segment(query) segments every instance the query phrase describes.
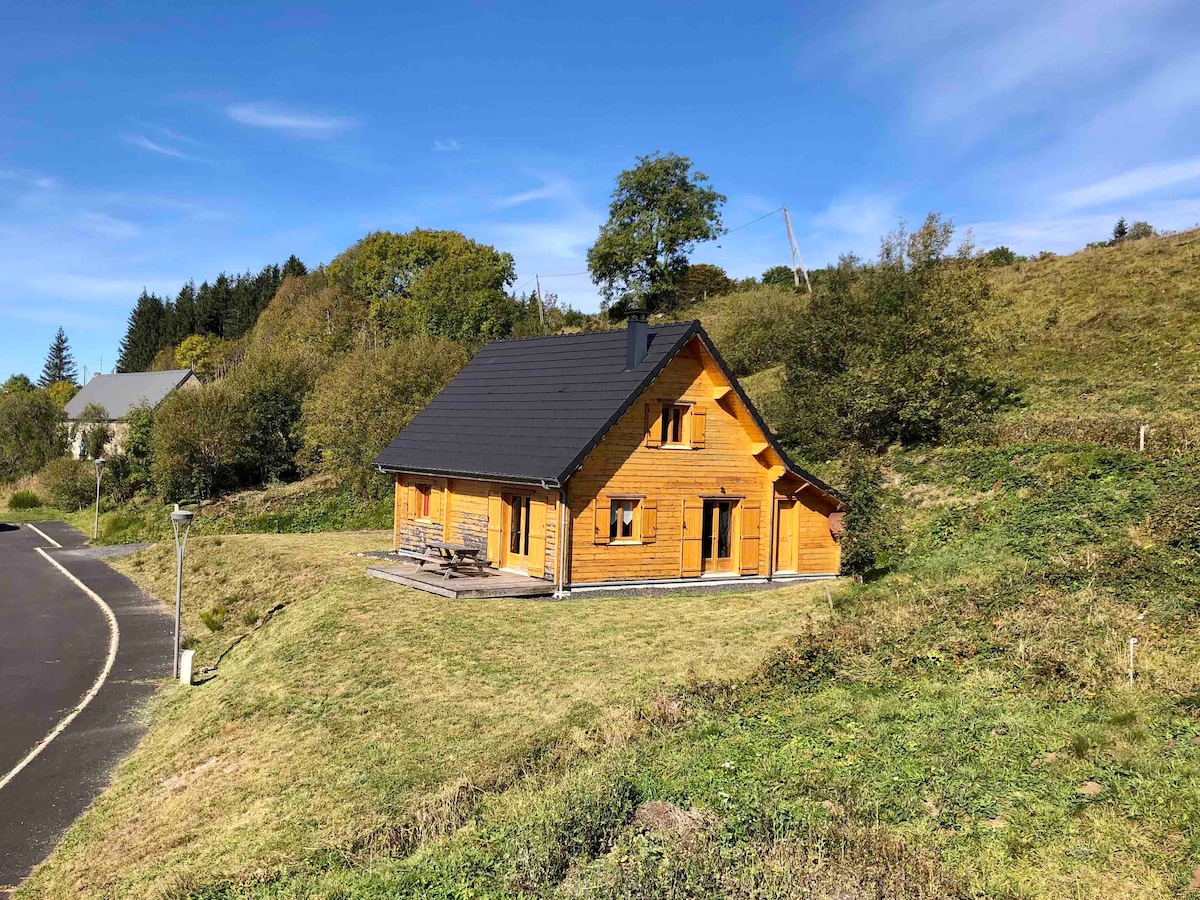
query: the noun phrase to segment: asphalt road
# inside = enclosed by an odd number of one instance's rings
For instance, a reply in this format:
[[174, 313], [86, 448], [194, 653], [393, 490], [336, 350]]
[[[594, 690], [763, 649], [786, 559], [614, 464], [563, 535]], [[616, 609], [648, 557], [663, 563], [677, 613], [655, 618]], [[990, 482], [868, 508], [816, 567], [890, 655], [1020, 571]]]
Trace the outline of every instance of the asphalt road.
[[[140, 710], [170, 671], [171, 621], [165, 610], [106, 564], [79, 551], [85, 537], [59, 522], [37, 523], [37, 527], [63, 546], [57, 549], [29, 527], [0, 524], [0, 783], [7, 782], [0, 790], [0, 899], [49, 853], [64, 831], [106, 785], [115, 765], [132, 750], [145, 728]], [[109, 655], [111, 631], [107, 616], [97, 603], [37, 551], [39, 546], [105, 601], [117, 619], [119, 640], [114, 664], [97, 692], [76, 717], [10, 780], [11, 773], [86, 697], [102, 674]]]

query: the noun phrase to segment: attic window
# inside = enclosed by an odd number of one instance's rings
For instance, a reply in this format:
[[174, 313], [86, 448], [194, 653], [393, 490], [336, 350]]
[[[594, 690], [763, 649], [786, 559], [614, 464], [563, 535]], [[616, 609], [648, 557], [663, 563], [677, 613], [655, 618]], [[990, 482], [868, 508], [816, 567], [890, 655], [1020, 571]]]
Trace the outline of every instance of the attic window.
[[431, 515], [431, 506], [432, 486], [428, 484], [416, 484], [416, 489], [415, 518], [429, 519]]
[[680, 404], [664, 404], [662, 408], [660, 442], [665, 445], [684, 445], [688, 443], [686, 433], [688, 406]]

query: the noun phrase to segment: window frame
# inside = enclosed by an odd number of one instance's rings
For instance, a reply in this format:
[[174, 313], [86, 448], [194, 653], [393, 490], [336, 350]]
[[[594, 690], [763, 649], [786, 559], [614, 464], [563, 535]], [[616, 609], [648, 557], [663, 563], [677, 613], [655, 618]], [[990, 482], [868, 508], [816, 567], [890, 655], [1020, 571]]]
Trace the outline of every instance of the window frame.
[[[659, 449], [675, 449], [679, 450], [692, 449], [692, 438], [691, 419], [692, 403], [673, 400], [661, 400], [659, 414], [660, 425], [659, 444]], [[679, 440], [671, 440], [674, 423], [674, 415], [678, 410], [679, 416]]]
[[[642, 496], [615, 496], [609, 495], [609, 537], [606, 543], [610, 546], [626, 546], [642, 544]], [[627, 504], [631, 508], [631, 519], [629, 524], [630, 532], [628, 536], [620, 535], [622, 522], [619, 516], [614, 518], [614, 512], [618, 509], [624, 509]]]
[[417, 482], [413, 484], [416, 503], [413, 518], [418, 521], [427, 522], [432, 522], [432, 508], [433, 484], [426, 482]]

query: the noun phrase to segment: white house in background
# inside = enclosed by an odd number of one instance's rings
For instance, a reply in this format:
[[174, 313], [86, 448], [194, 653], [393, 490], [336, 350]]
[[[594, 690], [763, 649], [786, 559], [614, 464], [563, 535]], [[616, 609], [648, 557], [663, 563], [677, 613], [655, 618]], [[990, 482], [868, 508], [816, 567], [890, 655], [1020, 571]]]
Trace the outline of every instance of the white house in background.
[[113, 435], [109, 446], [113, 452], [119, 451], [124, 442], [127, 426], [122, 420], [133, 409], [144, 403], [154, 410], [175, 390], [198, 387], [201, 383], [191, 369], [102, 375], [95, 375], [66, 405], [67, 425], [72, 435], [71, 455], [80, 458], [82, 438], [76, 428], [80, 416], [88, 405], [97, 404], [105, 408]]

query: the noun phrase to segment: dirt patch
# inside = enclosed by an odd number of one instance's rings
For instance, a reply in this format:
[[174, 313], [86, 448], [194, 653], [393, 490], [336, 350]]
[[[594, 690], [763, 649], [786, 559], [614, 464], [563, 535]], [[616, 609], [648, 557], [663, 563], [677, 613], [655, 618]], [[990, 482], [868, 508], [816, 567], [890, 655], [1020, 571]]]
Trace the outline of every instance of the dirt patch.
[[632, 823], [634, 827], [651, 834], [677, 834], [686, 844], [694, 842], [704, 829], [714, 822], [715, 816], [703, 810], [686, 810], [667, 801], [656, 800], [645, 802], [638, 806], [635, 812]]

